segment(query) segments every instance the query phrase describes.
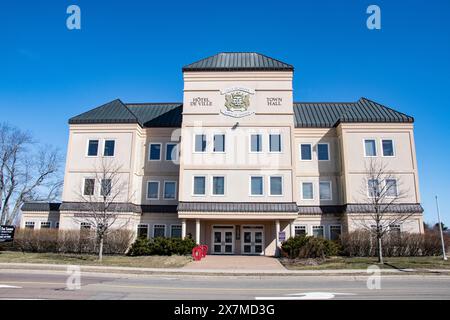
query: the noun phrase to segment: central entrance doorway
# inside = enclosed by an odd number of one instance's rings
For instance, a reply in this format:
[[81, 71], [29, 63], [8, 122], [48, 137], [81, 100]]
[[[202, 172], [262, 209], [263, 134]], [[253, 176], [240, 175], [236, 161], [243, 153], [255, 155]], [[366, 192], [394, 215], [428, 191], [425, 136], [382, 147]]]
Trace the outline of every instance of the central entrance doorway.
[[251, 255], [264, 255], [264, 226], [247, 225], [242, 227], [242, 246], [241, 250], [242, 254]]
[[234, 235], [235, 233], [234, 226], [213, 226], [212, 241], [213, 246], [212, 247], [212, 254], [234, 254]]

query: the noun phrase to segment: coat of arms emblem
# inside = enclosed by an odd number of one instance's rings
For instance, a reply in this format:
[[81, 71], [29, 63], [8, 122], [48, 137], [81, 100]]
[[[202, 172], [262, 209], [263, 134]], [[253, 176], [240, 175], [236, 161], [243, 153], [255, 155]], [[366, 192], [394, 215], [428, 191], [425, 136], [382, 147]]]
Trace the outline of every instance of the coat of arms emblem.
[[254, 112], [249, 112], [248, 109], [250, 105], [250, 95], [254, 94], [254, 91], [250, 89], [238, 87], [234, 87], [221, 91], [221, 95], [225, 95], [225, 103], [224, 105], [226, 109], [221, 111], [223, 114], [234, 117], [243, 117], [251, 114]]

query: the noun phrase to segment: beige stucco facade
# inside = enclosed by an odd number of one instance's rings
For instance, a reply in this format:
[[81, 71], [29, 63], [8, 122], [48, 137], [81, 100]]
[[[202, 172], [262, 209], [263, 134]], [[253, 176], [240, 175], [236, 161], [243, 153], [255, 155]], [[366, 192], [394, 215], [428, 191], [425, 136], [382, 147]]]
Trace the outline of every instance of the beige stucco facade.
[[[257, 71], [211, 72], [187, 71], [183, 73], [184, 87], [181, 127], [148, 127], [135, 123], [96, 123], [70, 124], [62, 203], [78, 203], [84, 187], [85, 179], [92, 177], [102, 158], [101, 151], [106, 140], [114, 140], [114, 155], [106, 159], [119, 167], [119, 175], [125, 186], [117, 200], [143, 207], [142, 212], [122, 213], [121, 221], [128, 221], [126, 227], [132, 229], [147, 228], [149, 238], [164, 229], [164, 236], [193, 236], [199, 243], [209, 245], [210, 253], [231, 254], [256, 254], [275, 255], [281, 242], [302, 229], [307, 234], [320, 234], [327, 238], [331, 238], [331, 230], [346, 232], [357, 228], [358, 214], [334, 213], [305, 213], [294, 211], [217, 210], [213, 209], [189, 210], [178, 209], [157, 211], [160, 205], [175, 208], [180, 203], [213, 205], [218, 204], [270, 204], [269, 208], [290, 204], [300, 208], [338, 207], [368, 201], [361, 192], [365, 176], [366, 164], [371, 158], [365, 156], [364, 139], [374, 139], [379, 150], [383, 139], [393, 140], [394, 156], [384, 157], [380, 154], [374, 157], [386, 164], [392, 174], [401, 178], [406, 196], [401, 200], [408, 204], [420, 204], [420, 198], [413, 129], [413, 123], [340, 123], [329, 128], [296, 126], [293, 104], [293, 71]], [[58, 221], [60, 229], [79, 228], [79, 221], [72, 218], [76, 212], [66, 211], [58, 213], [23, 211], [20, 227], [25, 227], [26, 222], [35, 221], [38, 229], [41, 221], [51, 221], [54, 228]], [[232, 92], [240, 92], [249, 100], [245, 111], [230, 111], [224, 105]], [[418, 213], [405, 222], [402, 230], [410, 232], [423, 232], [422, 214]], [[164, 196], [166, 182], [175, 183], [175, 197], [171, 200]], [[97, 156], [88, 156], [89, 140], [98, 140], [99, 151]], [[317, 144], [327, 144], [328, 160], [319, 160]], [[311, 146], [311, 159], [301, 159], [301, 144]], [[203, 134], [207, 143], [203, 151], [196, 149], [196, 138]], [[158, 197], [149, 197], [149, 181], [158, 186]], [[320, 197], [321, 181], [329, 186], [330, 197]], [[252, 149], [252, 135], [260, 135], [260, 149], [256, 151]], [[304, 183], [312, 183], [312, 198], [304, 198]], [[168, 145], [175, 144], [179, 154], [173, 158], [167, 155]], [[159, 159], [151, 159], [151, 144], [159, 145]], [[224, 150], [214, 144], [217, 135], [224, 135]], [[280, 141], [280, 146], [270, 150], [271, 135]], [[252, 190], [253, 183], [262, 189], [261, 195]], [[202, 192], [196, 192], [194, 186], [197, 182]], [[93, 193], [100, 198], [99, 186]]]

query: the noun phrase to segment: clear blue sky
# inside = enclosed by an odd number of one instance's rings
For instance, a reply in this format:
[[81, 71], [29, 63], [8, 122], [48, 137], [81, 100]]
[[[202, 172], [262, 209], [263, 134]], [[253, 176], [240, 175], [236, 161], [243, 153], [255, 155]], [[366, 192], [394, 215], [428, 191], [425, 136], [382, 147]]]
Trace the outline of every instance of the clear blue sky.
[[[42, 142], [57, 145], [65, 153], [68, 131], [67, 118], [119, 97], [126, 102], [161, 102], [182, 101], [182, 66], [221, 51], [257, 51], [295, 65], [294, 99], [298, 101], [354, 101], [364, 96], [416, 117], [415, 132], [422, 202], [426, 210], [425, 221], [436, 221], [434, 195], [438, 193], [445, 222], [450, 225], [450, 147], [449, 143], [450, 95], [450, 28], [449, 23], [450, 1], [363, 1], [359, 0], [337, 1], [234, 1], [196, 1], [90, 0], [26, 1], [1, 1], [0, 10], [0, 120], [28, 129]], [[80, 5], [82, 15], [82, 30], [69, 31], [66, 27], [66, 9], [71, 4]], [[366, 28], [366, 9], [371, 3], [381, 6], [382, 29], [371, 31]]]

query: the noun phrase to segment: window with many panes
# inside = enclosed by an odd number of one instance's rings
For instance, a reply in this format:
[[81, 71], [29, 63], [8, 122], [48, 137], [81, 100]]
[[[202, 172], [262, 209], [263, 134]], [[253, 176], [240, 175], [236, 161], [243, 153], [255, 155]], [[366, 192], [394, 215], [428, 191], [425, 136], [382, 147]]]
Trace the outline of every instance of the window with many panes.
[[161, 160], [161, 144], [159, 143], [151, 143], [149, 146], [149, 160], [152, 161], [157, 161]]
[[385, 189], [385, 193], [386, 197], [391, 197], [393, 198], [398, 196], [397, 183], [396, 179], [386, 179], [385, 183], [386, 183]]
[[372, 139], [366, 139], [365, 141], [364, 139], [365, 156], [368, 157], [374, 157], [377, 155], [376, 148], [376, 140]]
[[302, 236], [306, 235], [306, 226], [302, 225], [295, 225], [294, 228], [295, 236]]
[[195, 176], [193, 182], [193, 194], [196, 195], [205, 195], [206, 193], [206, 177], [204, 176]]
[[322, 226], [313, 226], [312, 228], [312, 232], [314, 237], [323, 238], [324, 236], [324, 227]]
[[29, 221], [25, 222], [25, 228], [28, 229], [34, 229], [35, 225], [35, 222], [32, 222]]
[[85, 179], [84, 178], [84, 182], [83, 195], [88, 196], [93, 196], [94, 194], [95, 183], [95, 179], [89, 178]]
[[264, 186], [263, 177], [261, 176], [252, 176], [250, 179], [250, 194], [253, 196], [258, 196], [263, 195], [263, 184]]
[[396, 237], [400, 237], [401, 233], [401, 226], [398, 224], [391, 224], [389, 227], [389, 232], [390, 236]]
[[177, 144], [173, 143], [167, 143], [166, 145], [166, 149], [165, 160], [168, 161], [174, 161], [178, 159], [178, 155]]
[[47, 229], [51, 228], [51, 222], [47, 222], [49, 221], [45, 222], [41, 222], [40, 224], [40, 228], [43, 229]]
[[262, 135], [260, 134], [252, 134], [250, 139], [251, 141], [251, 147], [250, 151], [253, 152], [262, 152]]
[[376, 179], [369, 179], [368, 182], [368, 196], [372, 198], [378, 197], [380, 196], [379, 181]]
[[311, 182], [303, 182], [302, 185], [302, 200], [312, 200], [314, 199], [313, 188], [313, 183]]
[[88, 148], [87, 155], [90, 156], [96, 156], [98, 155], [99, 141], [100, 140], [89, 140], [88, 143]]
[[283, 194], [282, 177], [280, 176], [272, 176], [269, 178], [270, 182], [270, 195], [275, 196], [281, 195]]
[[207, 144], [206, 139], [206, 135], [204, 134], [196, 134], [195, 137], [195, 152], [206, 152], [206, 148]]
[[319, 184], [319, 190], [320, 200], [332, 200], [331, 181], [320, 181]]
[[146, 224], [138, 224], [137, 229], [137, 237], [140, 238], [148, 238], [148, 225]]
[[330, 159], [329, 154], [329, 144], [323, 143], [319, 143], [317, 146], [317, 156], [319, 161], [326, 161]]
[[159, 198], [159, 181], [148, 181], [147, 184], [147, 199], [152, 200], [158, 200]]
[[308, 160], [312, 160], [312, 148], [311, 144], [301, 144], [300, 147], [300, 159], [305, 161]]
[[269, 151], [272, 152], [281, 152], [281, 134], [270, 134], [269, 137]]
[[215, 134], [213, 138], [213, 152], [225, 152], [225, 135], [223, 134]]
[[394, 156], [394, 145], [393, 140], [389, 139], [383, 139], [381, 140], [383, 156], [386, 157], [390, 157]]
[[174, 181], [165, 181], [164, 184], [164, 199], [168, 200], [172, 200], [176, 199], [176, 182]]
[[336, 225], [332, 225], [331, 227], [330, 225], [330, 240], [339, 240], [341, 235], [341, 226]]
[[103, 155], [106, 157], [110, 157], [114, 156], [115, 152], [115, 141], [113, 140], [105, 140], [104, 143], [104, 151]]
[[214, 176], [212, 179], [212, 194], [215, 195], [224, 195], [225, 187], [225, 177], [221, 176]]
[[154, 238], [161, 237], [165, 237], [165, 230], [166, 226], [165, 225], [155, 224], [153, 228], [153, 236]]
[[90, 230], [91, 228], [91, 224], [87, 222], [81, 222], [80, 227], [81, 230]]
[[171, 237], [174, 238], [181, 238], [182, 236], [182, 226], [180, 225], [172, 225], [171, 228]]

